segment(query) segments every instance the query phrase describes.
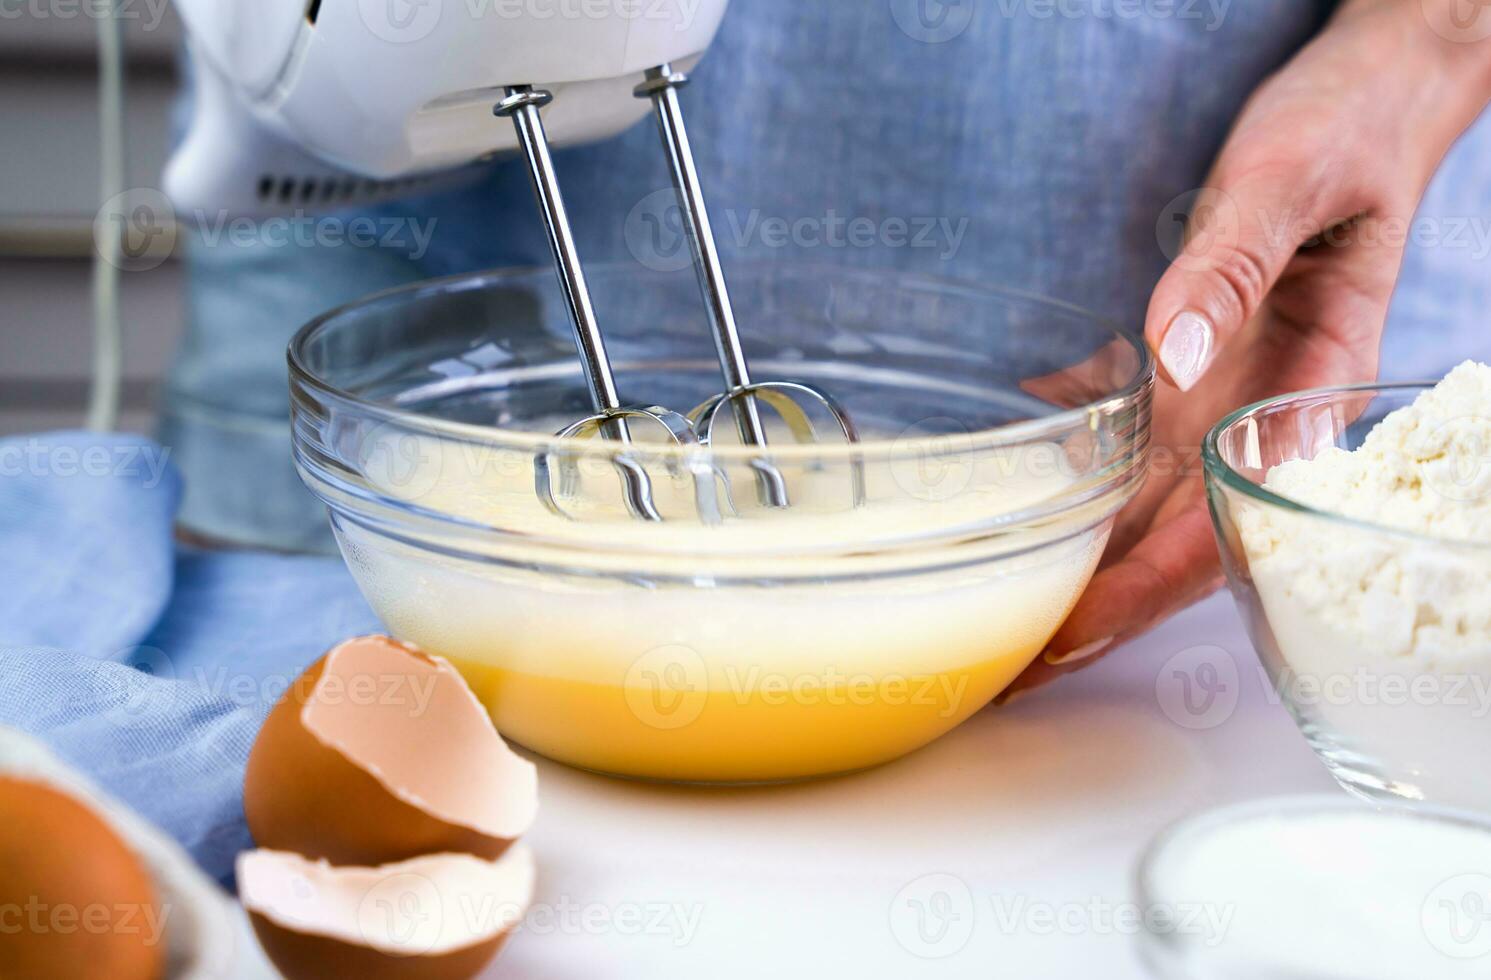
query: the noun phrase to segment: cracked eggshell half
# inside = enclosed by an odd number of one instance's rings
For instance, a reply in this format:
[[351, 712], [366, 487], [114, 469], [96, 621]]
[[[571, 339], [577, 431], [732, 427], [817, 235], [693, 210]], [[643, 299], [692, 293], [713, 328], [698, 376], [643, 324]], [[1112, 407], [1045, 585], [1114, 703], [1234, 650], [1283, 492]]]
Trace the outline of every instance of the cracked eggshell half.
[[285, 852], [261, 850], [242, 853], [236, 863], [240, 897], [269, 960], [290, 980], [343, 977], [365, 980], [459, 980], [477, 975], [493, 959], [532, 901], [535, 873], [531, 852], [520, 844], [494, 862], [464, 854], [436, 854], [377, 867], [338, 867]]
[[458, 671], [448, 661], [383, 636], [366, 636], [342, 642], [303, 674], [270, 713], [246, 763], [244, 802], [248, 826], [258, 846], [345, 865], [376, 866], [429, 854], [457, 852], [495, 860], [532, 824], [537, 806], [537, 774], [534, 765], [511, 751]]
[[[148, 950], [74, 950], [90, 957], [79, 972], [70, 972], [69, 950], [47, 950], [47, 977], [159, 977], [168, 980], [212, 980], [242, 975], [235, 912], [227, 898], [172, 838], [96, 787], [91, 781], [56, 757], [42, 742], [17, 729], [0, 726], [0, 794], [10, 801], [0, 803], [0, 853], [0, 901], [11, 901], [6, 891], [19, 887], [55, 908], [61, 904], [79, 907], [78, 927], [70, 938], [81, 938], [87, 905], [108, 902], [138, 907], [132, 922], [118, 921], [115, 938], [142, 938]], [[8, 967], [30, 976], [10, 945], [15, 936], [0, 935], [0, 975], [9, 976]], [[24, 882], [21, 867], [37, 869], [53, 858], [66, 859], [37, 882]], [[22, 848], [19, 863], [4, 853], [14, 845]], [[61, 931], [45, 939], [70, 939]], [[27, 825], [45, 828], [35, 833], [22, 829]], [[99, 889], [91, 900], [84, 889]]]

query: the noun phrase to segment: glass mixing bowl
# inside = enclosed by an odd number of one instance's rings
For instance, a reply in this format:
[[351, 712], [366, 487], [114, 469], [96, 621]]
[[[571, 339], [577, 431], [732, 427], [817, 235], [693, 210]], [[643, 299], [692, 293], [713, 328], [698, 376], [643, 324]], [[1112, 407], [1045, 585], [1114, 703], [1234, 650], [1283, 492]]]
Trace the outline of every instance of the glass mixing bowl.
[[[1228, 579], [1271, 685], [1325, 765], [1346, 789], [1377, 801], [1428, 801], [1491, 811], [1491, 783], [1482, 761], [1491, 751], [1491, 650], [1478, 647], [1464, 617], [1445, 615], [1450, 607], [1483, 624], [1491, 614], [1491, 547], [1473, 542], [1439, 539], [1379, 526], [1302, 505], [1263, 488], [1270, 469], [1285, 461], [1314, 458], [1331, 447], [1354, 450], [1386, 415], [1411, 403], [1430, 385], [1402, 384], [1317, 390], [1268, 400], [1228, 416], [1208, 435], [1203, 452], [1210, 503]], [[1485, 473], [1459, 471], [1446, 467], [1417, 492], [1443, 494], [1452, 502], [1485, 492]]]
[[[458, 664], [506, 737], [562, 762], [614, 774], [684, 781], [773, 781], [854, 770], [896, 758], [943, 734], [997, 695], [1043, 648], [1091, 577], [1117, 510], [1135, 494], [1144, 477], [1154, 371], [1142, 343], [1085, 312], [1046, 300], [884, 271], [744, 264], [730, 276], [755, 379], [798, 380], [832, 393], [854, 419], [863, 440], [851, 446], [819, 412], [819, 439], [800, 445], [777, 423], [764, 449], [721, 438], [710, 447], [669, 443], [661, 427], [634, 423], [632, 444], [552, 435], [590, 411], [565, 309], [552, 270], [516, 270], [442, 280], [378, 295], [320, 317], [290, 345], [294, 451], [302, 477], [328, 507], [339, 547], [365, 595], [392, 632]], [[596, 265], [588, 275], [623, 397], [686, 412], [720, 389], [719, 367], [692, 276]], [[663, 521], [632, 518], [621, 490], [620, 467], [648, 476]], [[755, 481], [764, 464], [781, 474], [792, 500], [784, 509], [763, 504]]]

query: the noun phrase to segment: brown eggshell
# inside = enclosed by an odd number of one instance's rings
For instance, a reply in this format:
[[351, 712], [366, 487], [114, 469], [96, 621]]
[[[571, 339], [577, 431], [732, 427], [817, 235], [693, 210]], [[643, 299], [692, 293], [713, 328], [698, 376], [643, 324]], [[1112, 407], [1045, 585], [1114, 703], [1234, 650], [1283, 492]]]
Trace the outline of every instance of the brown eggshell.
[[108, 977], [112, 980], [153, 980], [162, 976], [164, 965], [164, 920], [151, 877], [140, 859], [124, 844], [103, 819], [78, 800], [40, 782], [0, 776], [0, 976], [68, 980]]
[[434, 855], [376, 868], [336, 867], [283, 852], [255, 851], [240, 855], [237, 869], [241, 899], [265, 953], [288, 980], [336, 978], [359, 980], [462, 980], [479, 974], [501, 948], [532, 900], [534, 872], [531, 854], [518, 846], [493, 863], [467, 855]]
[[249, 829], [258, 845], [344, 865], [374, 866], [441, 852], [459, 852], [494, 860], [531, 825], [537, 805], [536, 767], [508, 749], [461, 675], [447, 661], [383, 636], [369, 636], [346, 641], [309, 668], [272, 710], [250, 754], [245, 777], [244, 804]]

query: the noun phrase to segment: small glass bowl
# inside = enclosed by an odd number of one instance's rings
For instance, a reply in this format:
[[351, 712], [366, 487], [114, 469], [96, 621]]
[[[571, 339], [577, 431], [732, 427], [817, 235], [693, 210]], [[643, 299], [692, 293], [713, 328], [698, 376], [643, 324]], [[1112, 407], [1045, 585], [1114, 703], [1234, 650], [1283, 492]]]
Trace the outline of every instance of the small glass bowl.
[[[1491, 752], [1491, 649], [1478, 649], [1465, 629], [1468, 621], [1491, 616], [1491, 546], [1427, 537], [1319, 510], [1272, 493], [1263, 486], [1270, 469], [1289, 460], [1311, 460], [1330, 448], [1355, 449], [1386, 415], [1413, 402], [1429, 384], [1330, 388], [1275, 398], [1241, 410], [1220, 422], [1208, 436], [1203, 453], [1211, 509], [1229, 582], [1271, 685], [1320, 759], [1344, 788], [1374, 801], [1421, 801], [1491, 812], [1491, 780], [1483, 761]], [[1442, 494], [1452, 503], [1486, 492], [1486, 474], [1445, 470], [1418, 492]]]
[[1375, 808], [1343, 795], [1270, 798], [1227, 805], [1182, 819], [1157, 834], [1139, 859], [1135, 884], [1140, 958], [1158, 980], [1454, 980], [1486, 977], [1491, 961], [1491, 873], [1491, 823], [1467, 812], [1433, 807]]
[[[854, 770], [896, 758], [943, 734], [998, 694], [1042, 649], [1090, 579], [1117, 511], [1136, 493], [1144, 475], [1154, 371], [1142, 343], [1085, 312], [1049, 301], [905, 274], [781, 265], [740, 266], [730, 276], [754, 378], [806, 382], [833, 393], [864, 436], [852, 446], [819, 416], [820, 440], [799, 445], [778, 425], [765, 449], [722, 438], [709, 447], [665, 442], [659, 426], [633, 424], [633, 444], [552, 435], [590, 410], [565, 308], [551, 269], [515, 270], [447, 279], [378, 295], [320, 317], [298, 333], [289, 349], [295, 458], [306, 484], [326, 503], [343, 556], [371, 604], [392, 632], [458, 663], [506, 736], [550, 758], [612, 774], [682, 781], [773, 781]], [[597, 264], [588, 275], [623, 397], [684, 412], [720, 389], [718, 363], [692, 276]], [[645, 472], [664, 520], [648, 522], [629, 515], [617, 472]], [[765, 462], [782, 474], [793, 500], [785, 509], [762, 504], [754, 480]]]

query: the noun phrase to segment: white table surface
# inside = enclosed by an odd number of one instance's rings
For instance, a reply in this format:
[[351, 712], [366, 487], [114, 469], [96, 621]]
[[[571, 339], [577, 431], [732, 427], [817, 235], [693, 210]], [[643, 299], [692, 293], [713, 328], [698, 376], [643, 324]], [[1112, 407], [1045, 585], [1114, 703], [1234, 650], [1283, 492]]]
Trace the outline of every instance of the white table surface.
[[1132, 934], [1112, 925], [1111, 912], [1130, 901], [1135, 857], [1155, 832], [1180, 816], [1221, 803], [1278, 794], [1336, 791], [1267, 684], [1229, 596], [1221, 595], [1202, 603], [1106, 661], [1007, 707], [986, 709], [945, 738], [903, 760], [859, 775], [778, 787], [735, 789], [674, 788], [607, 779], [541, 761], [539, 820], [528, 838], [539, 864], [538, 909], [488, 973], [492, 979], [587, 980], [594, 978], [873, 977], [1100, 978], [1144, 978]]
[[[1132, 874], [1139, 853], [1155, 833], [1180, 816], [1225, 803], [1280, 794], [1338, 792], [1268, 685], [1229, 596], [1222, 594], [1200, 604], [1097, 665], [1006, 707], [986, 709], [939, 741], [898, 762], [856, 775], [784, 786], [733, 789], [673, 787], [609, 779], [539, 760], [541, 805], [538, 823], [526, 838], [540, 868], [535, 906], [485, 980], [551, 980], [798, 977], [1140, 980], [1145, 978], [1131, 924]], [[241, 920], [238, 979], [271, 976]]]

